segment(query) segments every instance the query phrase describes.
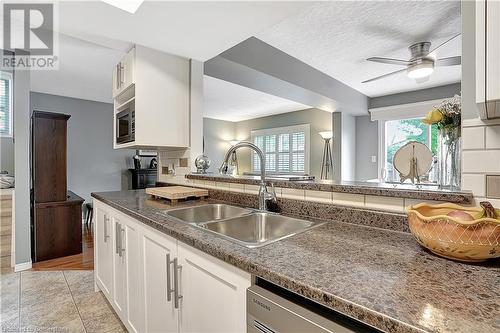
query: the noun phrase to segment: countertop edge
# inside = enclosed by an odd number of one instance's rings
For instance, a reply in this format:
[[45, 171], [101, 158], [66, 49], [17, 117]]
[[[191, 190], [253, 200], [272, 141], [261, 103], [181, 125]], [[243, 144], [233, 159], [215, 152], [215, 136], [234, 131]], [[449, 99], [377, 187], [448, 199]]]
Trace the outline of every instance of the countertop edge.
[[[308, 181], [291, 181], [273, 180], [266, 183], [272, 183], [277, 187], [309, 190], [335, 192], [357, 194], [371, 195], [391, 197], [426, 200], [444, 201], [461, 204], [467, 204], [471, 203], [473, 199], [473, 195], [471, 191], [439, 191], [412, 189], [386, 187], [366, 186], [359, 186], [352, 184], [332, 184]], [[233, 178], [228, 176], [224, 176], [207, 174], [191, 174], [185, 175], [185, 178], [195, 180], [202, 180], [227, 183], [232, 183], [254, 185], [258, 185], [260, 181], [256, 179], [242, 178]]]

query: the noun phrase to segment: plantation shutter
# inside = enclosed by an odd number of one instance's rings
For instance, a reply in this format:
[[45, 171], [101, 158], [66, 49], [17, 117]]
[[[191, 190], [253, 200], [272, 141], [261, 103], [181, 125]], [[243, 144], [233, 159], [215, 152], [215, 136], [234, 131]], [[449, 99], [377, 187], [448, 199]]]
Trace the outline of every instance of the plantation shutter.
[[11, 82], [9, 79], [1, 78], [0, 81], [0, 134], [6, 136], [11, 134], [11, 98], [10, 93], [11, 89], [10, 84], [11, 86]]
[[[285, 174], [292, 173], [303, 174], [308, 172], [308, 157], [307, 153], [308, 145], [307, 139], [309, 134], [309, 124], [303, 125], [252, 131], [253, 143], [262, 150], [266, 159], [266, 172], [271, 173], [278, 173]], [[252, 152], [252, 172], [260, 172], [260, 162], [257, 154]]]

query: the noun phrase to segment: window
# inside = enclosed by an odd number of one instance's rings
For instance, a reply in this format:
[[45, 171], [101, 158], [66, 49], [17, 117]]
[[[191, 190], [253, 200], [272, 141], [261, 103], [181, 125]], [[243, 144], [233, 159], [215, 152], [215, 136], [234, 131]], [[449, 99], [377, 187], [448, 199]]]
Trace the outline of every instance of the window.
[[[265, 155], [266, 162], [265, 167], [267, 173], [282, 174], [305, 174], [309, 172], [309, 140], [310, 128], [309, 124], [261, 130], [255, 130], [251, 132], [252, 142], [260, 148]], [[260, 172], [260, 162], [256, 153], [252, 151], [252, 172]]]
[[[384, 130], [385, 135], [384, 146], [384, 155], [383, 165], [385, 176], [385, 180], [389, 182], [400, 182], [399, 174], [394, 168], [393, 163], [392, 165], [394, 155], [398, 149], [410, 141], [417, 141], [427, 145], [432, 152], [434, 156], [437, 156], [438, 136], [438, 130], [436, 125], [430, 126], [422, 123], [420, 118], [413, 118], [407, 119], [385, 121]], [[432, 171], [430, 177], [430, 181], [433, 181]]]
[[0, 72], [0, 136], [12, 136], [12, 75], [8, 73], [4, 72]]

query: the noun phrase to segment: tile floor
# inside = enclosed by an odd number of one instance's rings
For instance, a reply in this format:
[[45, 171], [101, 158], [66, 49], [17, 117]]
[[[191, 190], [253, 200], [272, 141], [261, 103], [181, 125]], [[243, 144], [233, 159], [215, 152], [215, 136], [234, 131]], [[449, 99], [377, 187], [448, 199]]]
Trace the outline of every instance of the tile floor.
[[94, 292], [93, 271], [25, 271], [20, 273], [4, 272], [0, 275], [0, 332], [47, 332], [56, 333], [61, 332], [70, 333], [74, 332], [103, 333], [127, 332], [101, 292]]

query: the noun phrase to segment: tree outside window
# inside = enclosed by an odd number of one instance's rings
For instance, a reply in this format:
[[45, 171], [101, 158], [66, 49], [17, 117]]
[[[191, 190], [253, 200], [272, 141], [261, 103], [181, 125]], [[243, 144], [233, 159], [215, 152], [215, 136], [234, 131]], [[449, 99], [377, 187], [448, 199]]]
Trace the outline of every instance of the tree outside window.
[[433, 156], [437, 157], [438, 137], [438, 130], [436, 125], [430, 126], [422, 123], [420, 118], [412, 118], [414, 119], [393, 120], [385, 122], [385, 142], [386, 156], [385, 161], [386, 181], [393, 182], [400, 182], [399, 173], [394, 169], [393, 162], [394, 155], [399, 148], [411, 141], [416, 141], [425, 144], [432, 152]]

